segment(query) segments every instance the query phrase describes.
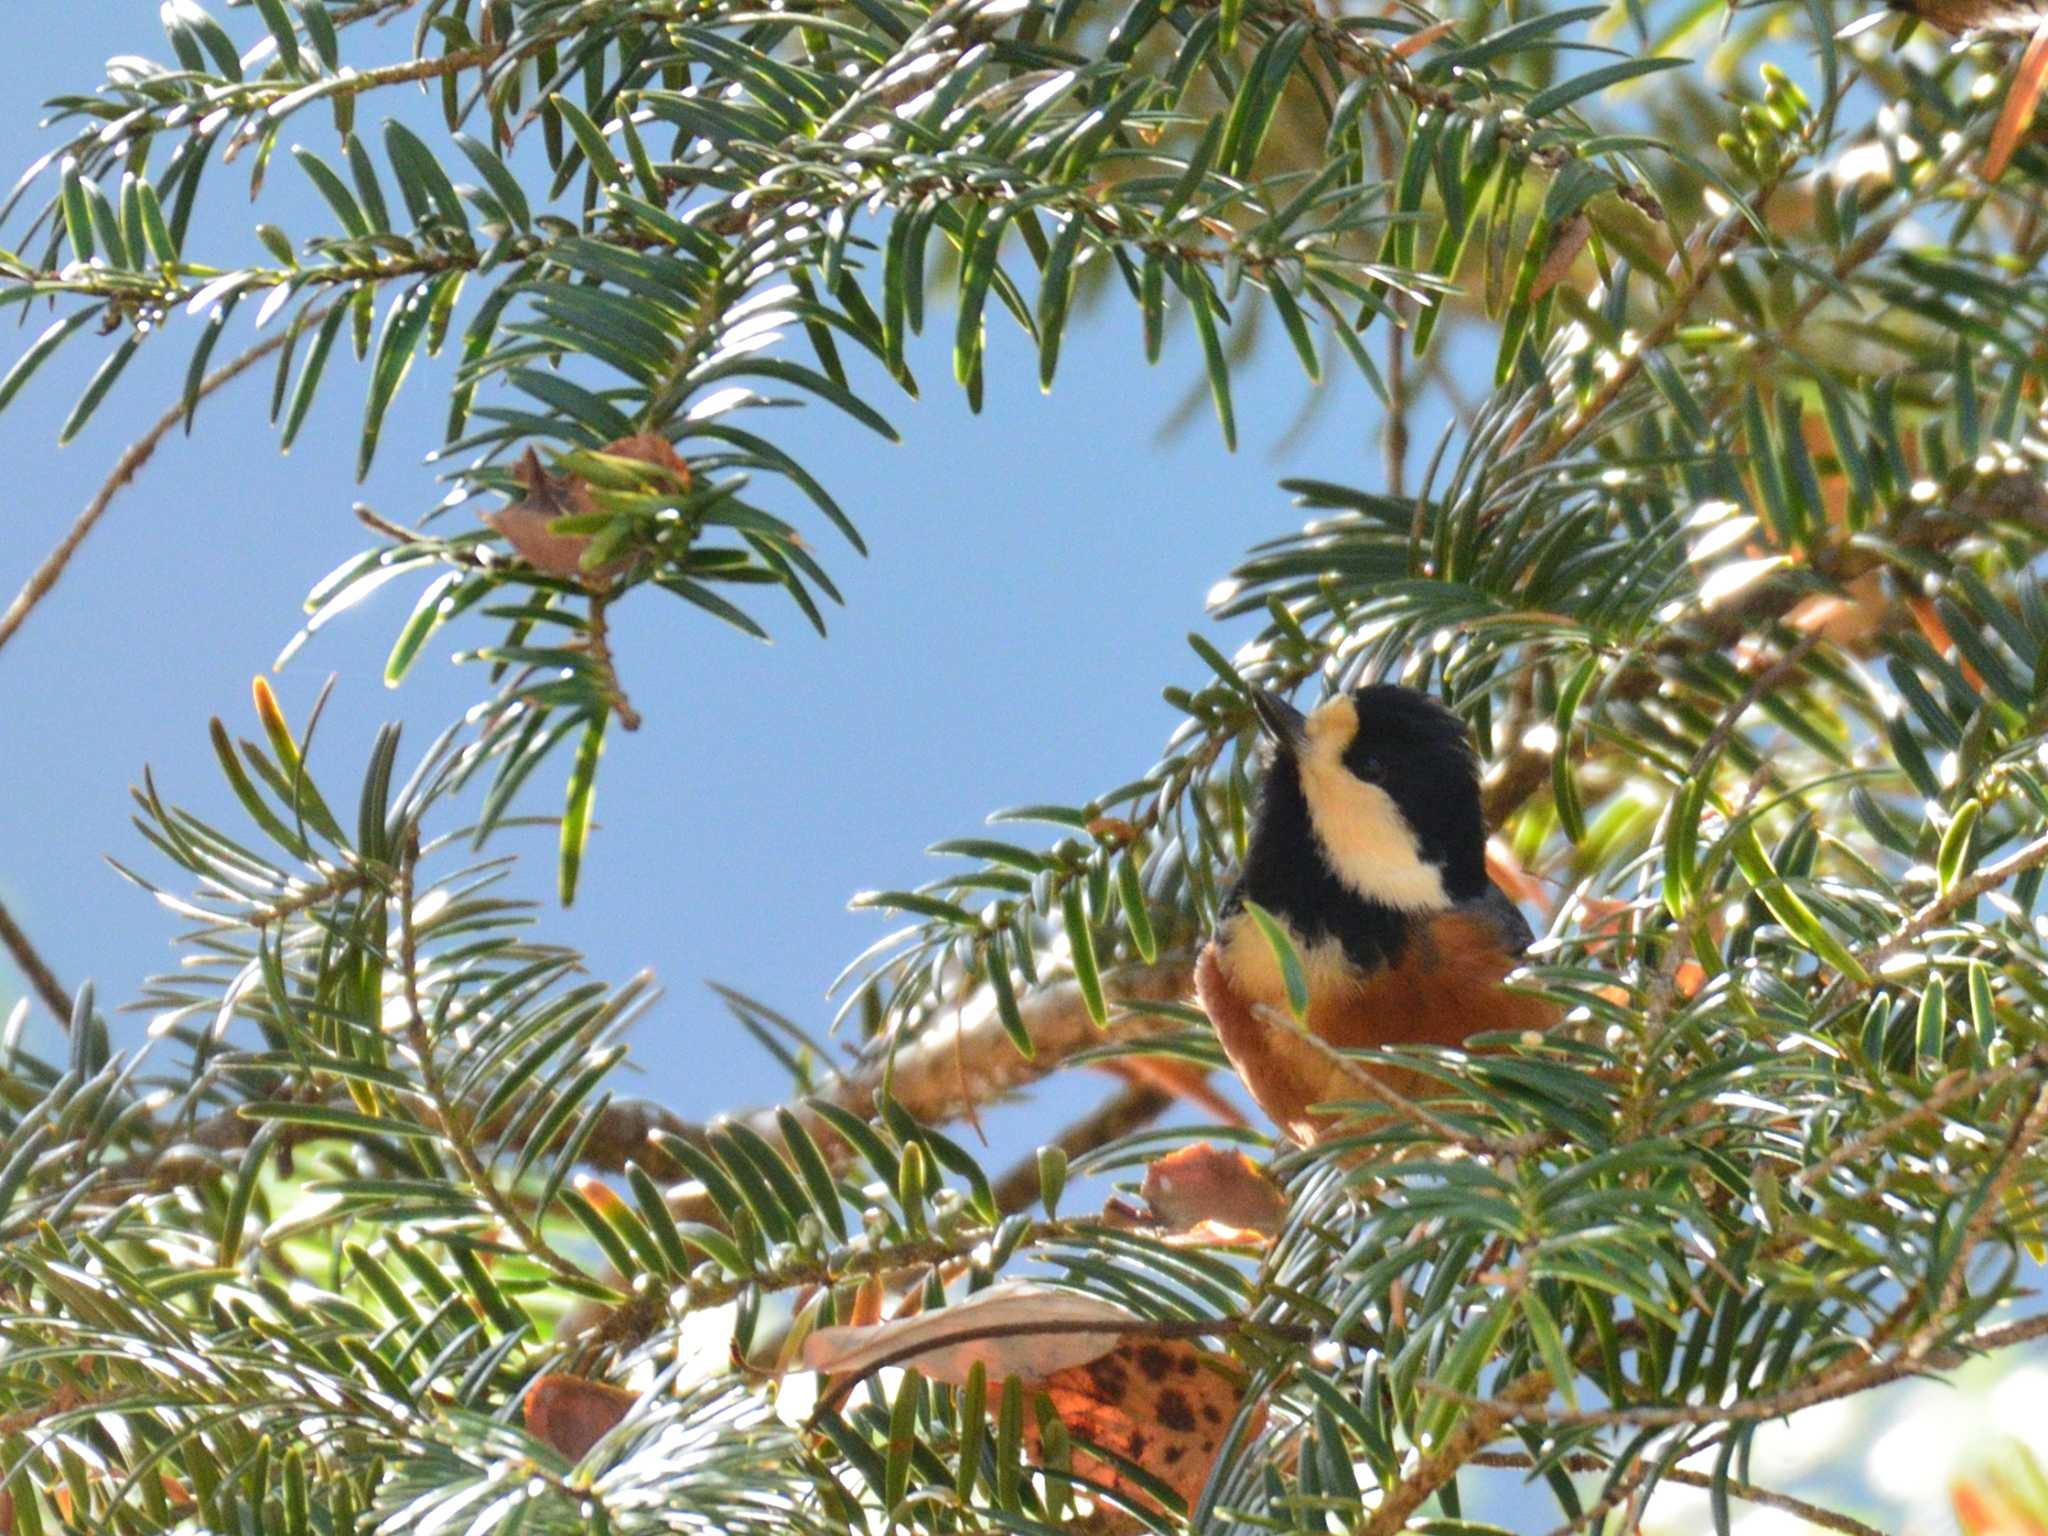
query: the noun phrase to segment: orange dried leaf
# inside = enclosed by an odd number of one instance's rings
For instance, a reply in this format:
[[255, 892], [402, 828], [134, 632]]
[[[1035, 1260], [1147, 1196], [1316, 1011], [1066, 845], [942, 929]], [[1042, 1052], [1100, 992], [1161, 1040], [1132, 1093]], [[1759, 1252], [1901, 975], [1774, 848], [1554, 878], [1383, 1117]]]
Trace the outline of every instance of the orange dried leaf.
[[1177, 1150], [1149, 1164], [1140, 1192], [1161, 1225], [1174, 1232], [1186, 1232], [1205, 1225], [1268, 1236], [1278, 1232], [1289, 1210], [1284, 1194], [1240, 1151], [1218, 1149], [1203, 1141]]
[[[1184, 1341], [1147, 1339], [1128, 1342], [1090, 1362], [1061, 1371], [1044, 1384], [1043, 1395], [1070, 1432], [1123, 1457], [1163, 1481], [1191, 1506], [1199, 1496], [1245, 1393], [1243, 1373], [1229, 1357], [1200, 1349]], [[1126, 1474], [1076, 1448], [1072, 1470], [1145, 1504], [1153, 1503]], [[1034, 1456], [1041, 1454], [1035, 1415], [1026, 1414], [1026, 1440]]]
[[882, 1322], [885, 1293], [880, 1275], [871, 1273], [858, 1286], [853, 1301], [849, 1326], [872, 1327]]
[[[1870, 571], [1852, 579], [1841, 593], [1820, 593], [1801, 600], [1787, 613], [1785, 623], [1803, 634], [1816, 633], [1827, 643], [1850, 648], [1865, 642], [1882, 627], [1889, 606], [1880, 572]], [[1763, 652], [1764, 661], [1776, 660], [1775, 653]]]
[[1986, 181], [1996, 181], [2002, 174], [2029, 127], [2035, 114], [2044, 80], [2048, 78], [2048, 22], [2044, 22], [2032, 35], [2011, 81], [2004, 104], [1989, 141], [1981, 174]]
[[[1907, 598], [1907, 607], [1924, 637], [1937, 653], [1945, 656], [1955, 649], [1953, 640], [1933, 603], [1922, 596]], [[1956, 658], [1959, 669], [1971, 687], [1981, 690], [1983, 686], [1982, 676], [1959, 653]]]
[[1601, 897], [1583, 897], [1578, 904], [1578, 926], [1589, 956], [1597, 954], [1609, 947], [1614, 938], [1626, 931], [1628, 917], [1634, 909], [1634, 904], [1628, 901]]
[[252, 678], [251, 689], [254, 708], [267, 734], [274, 738], [278, 736], [289, 736], [289, 728], [272, 688], [264, 677], [259, 674]]
[[1981, 1481], [1959, 1480], [1951, 1485], [1950, 1494], [1958, 1528], [1963, 1536], [2048, 1536], [2048, 1526], [2044, 1526], [2042, 1519], [2008, 1488], [2002, 1478], [1992, 1477]]
[[580, 1460], [607, 1433], [623, 1420], [637, 1399], [635, 1392], [559, 1372], [538, 1378], [528, 1390], [523, 1403], [524, 1424], [529, 1433], [572, 1462]]
[[1500, 838], [1490, 838], [1485, 846], [1485, 865], [1489, 878], [1518, 905], [1534, 906], [1547, 915], [1554, 907], [1549, 891], [1542, 882], [1526, 870], [1510, 848]]
[[1408, 58], [1450, 33], [1456, 25], [1456, 18], [1448, 18], [1434, 23], [1406, 36], [1388, 50], [1397, 58]]
[[806, 1368], [833, 1375], [856, 1375], [885, 1366], [899, 1366], [952, 1385], [964, 1385], [974, 1364], [983, 1364], [991, 1381], [1014, 1375], [1034, 1383], [1107, 1353], [1142, 1319], [1114, 1302], [1046, 1285], [1017, 1281], [992, 1286], [943, 1309], [875, 1325], [820, 1328], [805, 1341], [802, 1359]]

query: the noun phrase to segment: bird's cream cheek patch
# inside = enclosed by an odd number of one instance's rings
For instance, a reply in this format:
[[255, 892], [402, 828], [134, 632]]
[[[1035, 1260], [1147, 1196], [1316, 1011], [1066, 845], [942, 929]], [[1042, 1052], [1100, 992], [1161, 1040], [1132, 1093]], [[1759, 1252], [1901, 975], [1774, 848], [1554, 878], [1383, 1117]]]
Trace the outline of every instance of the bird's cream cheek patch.
[[1400, 910], [1438, 910], [1451, 906], [1440, 869], [1422, 858], [1414, 835], [1391, 797], [1381, 787], [1360, 780], [1341, 761], [1358, 728], [1356, 707], [1348, 696], [1338, 695], [1316, 709], [1306, 720], [1306, 743], [1297, 758], [1304, 794], [1323, 855], [1338, 878], [1363, 898]]

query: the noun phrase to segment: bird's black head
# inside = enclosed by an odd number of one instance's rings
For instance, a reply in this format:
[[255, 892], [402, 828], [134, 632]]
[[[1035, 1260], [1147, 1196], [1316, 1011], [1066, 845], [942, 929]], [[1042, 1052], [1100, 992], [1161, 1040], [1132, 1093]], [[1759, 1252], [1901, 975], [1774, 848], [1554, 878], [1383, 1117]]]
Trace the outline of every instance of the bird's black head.
[[1245, 863], [1248, 881], [1262, 869], [1272, 881], [1289, 862], [1317, 859], [1345, 892], [1364, 903], [1405, 912], [1439, 909], [1486, 894], [1485, 835], [1478, 784], [1479, 767], [1468, 730], [1459, 718], [1428, 694], [1383, 683], [1332, 697], [1306, 716], [1264, 690], [1255, 697], [1263, 726], [1274, 742], [1274, 757]]

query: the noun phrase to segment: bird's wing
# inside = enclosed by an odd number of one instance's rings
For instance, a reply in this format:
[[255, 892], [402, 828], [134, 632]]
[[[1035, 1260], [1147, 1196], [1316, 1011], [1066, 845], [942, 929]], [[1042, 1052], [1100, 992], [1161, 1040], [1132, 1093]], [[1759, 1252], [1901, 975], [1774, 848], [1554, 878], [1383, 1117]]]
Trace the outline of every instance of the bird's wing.
[[1526, 918], [1513, 901], [1496, 885], [1489, 883], [1486, 893], [1475, 900], [1461, 904], [1460, 910], [1486, 919], [1498, 930], [1503, 949], [1510, 955], [1519, 956], [1534, 942], [1535, 935]]

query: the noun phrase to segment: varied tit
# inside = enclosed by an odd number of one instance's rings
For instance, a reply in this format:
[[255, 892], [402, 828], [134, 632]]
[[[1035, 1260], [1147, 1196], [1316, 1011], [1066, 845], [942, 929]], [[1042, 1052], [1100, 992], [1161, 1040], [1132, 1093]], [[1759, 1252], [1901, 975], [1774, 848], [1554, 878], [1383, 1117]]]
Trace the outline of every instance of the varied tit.
[[[1224, 902], [1214, 939], [1198, 970], [1198, 990], [1234, 1064], [1260, 1105], [1300, 1139], [1312, 1139], [1320, 1117], [1306, 1115], [1306, 1103], [1334, 1096], [1293, 1080], [1270, 1060], [1251, 1007], [1288, 1011], [1280, 959], [1245, 907], [1254, 902], [1283, 925], [1307, 973], [1307, 1030], [1333, 1047], [1352, 1049], [1418, 1044], [1457, 1047], [1475, 1033], [1546, 1028], [1554, 1012], [1543, 1000], [1499, 986], [1533, 938], [1525, 918], [1488, 877], [1476, 755], [1463, 722], [1433, 698], [1404, 686], [1374, 685], [1332, 697], [1306, 716], [1264, 689], [1253, 697], [1272, 750], [1240, 877]], [[1436, 1086], [1421, 1074], [1373, 1067], [1375, 1078], [1408, 1097]]]

